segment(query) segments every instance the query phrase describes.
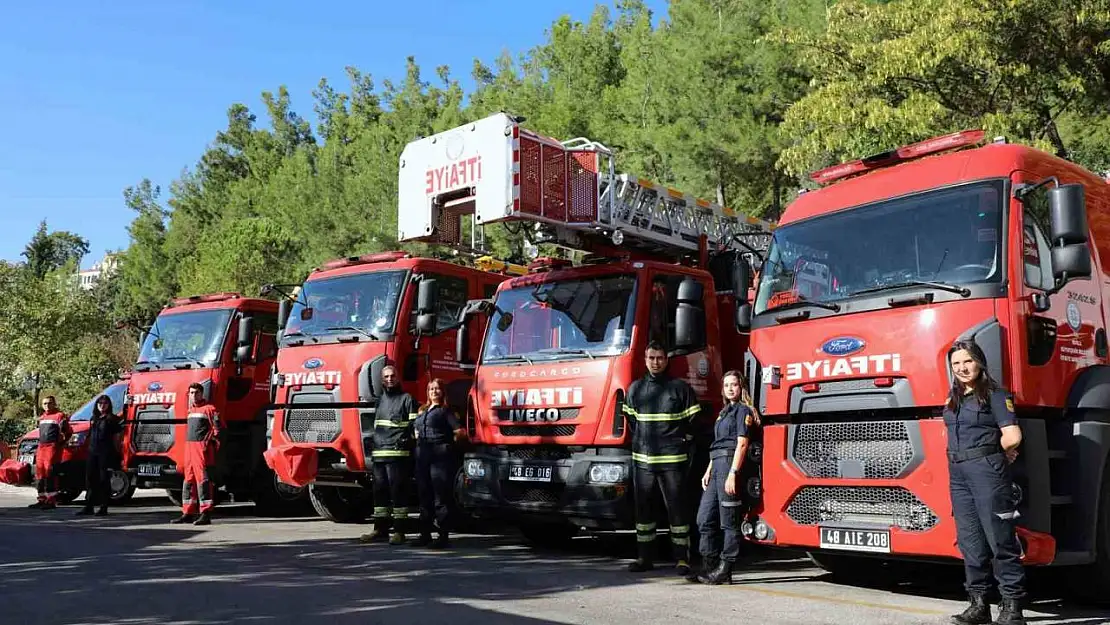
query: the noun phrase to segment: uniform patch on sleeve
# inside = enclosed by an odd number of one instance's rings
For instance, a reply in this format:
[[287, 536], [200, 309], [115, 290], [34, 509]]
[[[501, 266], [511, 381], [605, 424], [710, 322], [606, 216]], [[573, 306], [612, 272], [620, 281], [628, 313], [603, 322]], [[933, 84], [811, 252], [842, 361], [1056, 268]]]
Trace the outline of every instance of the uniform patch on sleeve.
[[1007, 398], [1005, 402], [1007, 410], [1011, 412], [1015, 412], [1014, 402], [1011, 398]]
[[751, 413], [748, 413], [745, 417], [745, 426], [750, 427], [753, 423], [753, 417]]

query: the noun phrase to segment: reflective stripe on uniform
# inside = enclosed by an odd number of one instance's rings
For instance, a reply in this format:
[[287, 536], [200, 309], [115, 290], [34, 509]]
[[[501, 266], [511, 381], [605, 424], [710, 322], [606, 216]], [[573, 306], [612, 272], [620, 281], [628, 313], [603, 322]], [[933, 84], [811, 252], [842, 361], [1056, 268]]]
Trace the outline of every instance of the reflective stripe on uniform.
[[409, 422], [396, 422], [386, 419], [381, 419], [373, 421], [375, 427], [379, 426], [388, 427], [404, 428], [409, 426]]
[[630, 406], [625, 405], [626, 413], [632, 416], [639, 421], [648, 422], [656, 422], [677, 421], [686, 419], [700, 412], [700, 405], [696, 404], [678, 413], [639, 413]]
[[633, 461], [645, 464], [663, 464], [685, 462], [689, 459], [687, 454], [667, 455], [651, 455], [641, 454], [633, 452], [632, 457]]
[[383, 449], [379, 450], [373, 450], [371, 454], [373, 458], [396, 457], [407, 457], [411, 455], [411, 452], [407, 450], [394, 450]]
[[680, 526], [673, 526], [669, 529], [671, 533], [677, 535], [687, 535], [689, 531], [689, 525], [682, 525]]
[[418, 413], [409, 413], [408, 416], [409, 421], [415, 421], [418, 415]]
[[393, 519], [403, 518], [407, 518], [409, 514], [409, 509], [406, 507], [398, 507], [393, 509], [392, 514]]
[[372, 516], [375, 518], [386, 518], [390, 517], [391, 513], [391, 509], [388, 507], [374, 507], [373, 509]]
[[679, 536], [671, 535], [671, 543], [675, 545], [682, 546], [689, 546], [689, 541], [688, 537], [683, 536]]

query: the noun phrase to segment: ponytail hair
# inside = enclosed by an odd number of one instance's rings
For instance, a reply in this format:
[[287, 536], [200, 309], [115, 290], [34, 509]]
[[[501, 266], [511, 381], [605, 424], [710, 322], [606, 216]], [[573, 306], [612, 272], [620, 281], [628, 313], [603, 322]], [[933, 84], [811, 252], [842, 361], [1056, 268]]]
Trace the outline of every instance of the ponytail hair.
[[[722, 378], [722, 381], [730, 377], [734, 377], [738, 380], [740, 391], [739, 403], [749, 409], [752, 413], [754, 420], [757, 425], [761, 424], [761, 416], [755, 406], [749, 392], [747, 380], [741, 371], [733, 369], [726, 372]], [[725, 405], [732, 403], [726, 398], [724, 398]]]

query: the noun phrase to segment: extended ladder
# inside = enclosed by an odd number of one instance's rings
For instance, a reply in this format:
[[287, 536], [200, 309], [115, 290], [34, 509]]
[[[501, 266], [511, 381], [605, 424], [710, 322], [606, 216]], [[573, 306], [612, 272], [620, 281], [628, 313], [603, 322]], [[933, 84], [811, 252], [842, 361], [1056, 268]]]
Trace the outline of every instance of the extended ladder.
[[698, 251], [702, 235], [710, 249], [728, 247], [735, 236], [745, 237], [746, 247], [764, 250], [769, 243], [767, 235], [775, 225], [635, 176], [615, 173], [613, 154], [605, 145], [582, 138], [562, 142], [525, 130], [510, 115], [499, 113], [478, 121], [407, 144], [400, 159], [398, 237], [401, 242], [414, 240], [460, 244], [462, 215], [473, 215], [475, 226], [502, 221], [517, 220], [535, 222], [542, 241], [589, 252], [600, 246], [624, 246], [668, 256], [679, 256]]

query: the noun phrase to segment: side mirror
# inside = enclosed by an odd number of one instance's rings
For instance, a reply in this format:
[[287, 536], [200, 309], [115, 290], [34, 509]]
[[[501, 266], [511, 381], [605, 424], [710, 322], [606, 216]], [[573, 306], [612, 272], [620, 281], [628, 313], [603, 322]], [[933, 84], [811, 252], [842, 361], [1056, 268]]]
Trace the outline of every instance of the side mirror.
[[1088, 227], [1085, 203], [1085, 188], [1080, 184], [1065, 184], [1056, 187], [1048, 191], [1052, 247], [1051, 251], [1053, 272], [1058, 288], [1069, 281], [1080, 278], [1089, 278], [1092, 273], [1092, 261], [1087, 243], [1088, 237]]
[[308, 321], [312, 319], [314, 314], [313, 308], [309, 307], [303, 307], [300, 313], [300, 319], [303, 321]]
[[751, 281], [751, 268], [747, 259], [742, 257], [737, 257], [735, 264], [733, 266], [733, 282], [734, 298], [737, 304], [737, 309], [739, 312], [740, 307], [748, 302], [748, 292]]
[[496, 326], [499, 332], [505, 332], [511, 325], [513, 321], [513, 314], [507, 312], [501, 314], [498, 320]]
[[279, 302], [278, 315], [277, 323], [279, 331], [284, 329], [288, 319], [289, 311], [289, 301], [283, 297]]
[[678, 306], [675, 319], [675, 347], [680, 350], [689, 349], [695, 349], [704, 345], [705, 339], [703, 300], [704, 292], [702, 285], [695, 280], [689, 278], [682, 281], [678, 287], [677, 298]]
[[735, 323], [738, 330], [743, 331], [750, 330], [752, 321], [752, 304], [746, 301], [736, 307], [736, 314]]
[[437, 315], [433, 313], [422, 313], [417, 316], [416, 325], [417, 332], [422, 335], [428, 335], [435, 334], [437, 330]]
[[469, 340], [468, 324], [464, 318], [464, 322], [460, 325], [456, 334], [456, 344], [455, 348], [456, 360], [460, 365], [464, 365], [471, 364], [468, 352]]
[[430, 313], [436, 311], [438, 300], [438, 288], [436, 279], [427, 278], [422, 280], [418, 283], [417, 302], [417, 312], [421, 314]]
[[238, 336], [235, 357], [235, 362], [244, 362], [249, 360], [253, 344], [253, 317], [249, 316], [244, 316], [239, 320], [238, 329]]

